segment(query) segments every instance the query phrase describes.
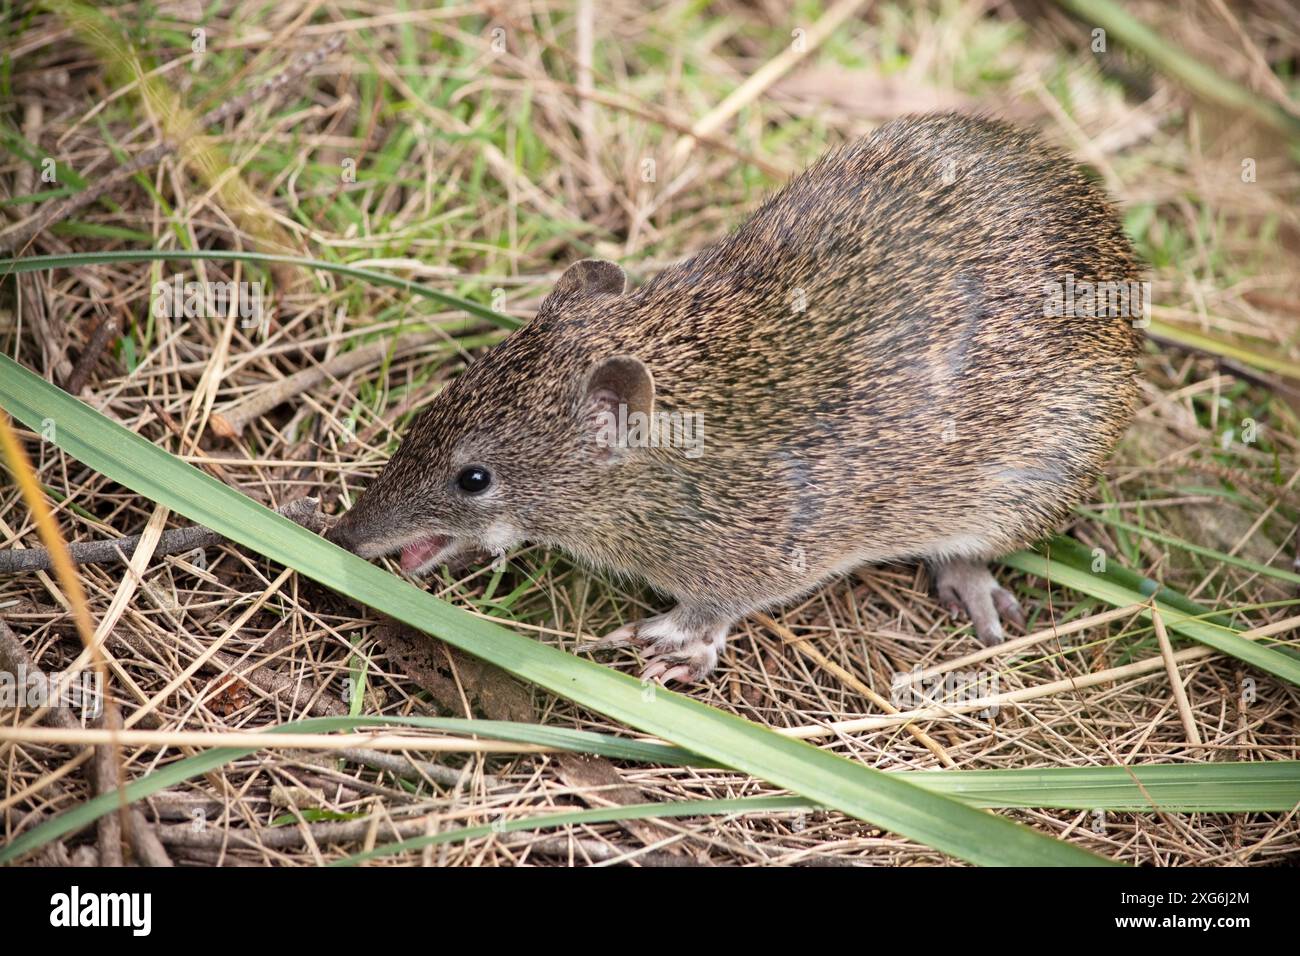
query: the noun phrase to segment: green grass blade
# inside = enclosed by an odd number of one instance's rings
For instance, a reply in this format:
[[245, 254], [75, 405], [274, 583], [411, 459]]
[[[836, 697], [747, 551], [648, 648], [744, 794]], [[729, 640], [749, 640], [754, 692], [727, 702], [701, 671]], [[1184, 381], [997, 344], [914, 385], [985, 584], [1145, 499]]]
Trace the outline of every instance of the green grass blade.
[[1300, 761], [1244, 762], [1000, 770], [941, 770], [908, 772], [909, 781], [981, 807], [1021, 807], [1139, 812], [1288, 812], [1300, 804]]
[[[942, 770], [898, 773], [926, 788], [952, 795], [977, 806], [1149, 812], [1156, 808], [1168, 812], [1288, 812], [1300, 804], [1300, 761], [1063, 768], [1036, 770]], [[628, 820], [740, 813], [809, 811], [816, 806], [794, 797], [753, 797], [663, 804], [639, 804], [533, 817], [453, 830], [392, 843], [336, 861], [330, 865], [349, 866], [390, 854], [503, 833]]]
[[[1300, 685], [1300, 660], [1257, 642], [1241, 637], [1236, 630], [1183, 607], [1176, 606], [1162, 595], [1157, 595], [1155, 602], [1168, 629], [1246, 662], [1278, 677]], [[1001, 563], [1077, 590], [1118, 607], [1144, 603], [1151, 598], [1150, 592], [1134, 588], [1129, 581], [1122, 580], [1121, 569], [1094, 572], [1031, 551], [1020, 551], [1001, 559]], [[1052, 552], [1067, 551], [1070, 545], [1082, 550], [1075, 541], [1061, 546], [1059, 538], [1052, 541]], [[1142, 616], [1149, 617], [1150, 611], [1141, 611]]]
[[[1227, 612], [1215, 612], [1189, 599], [1179, 592], [1113, 561], [1108, 561], [1104, 574], [1111, 582], [1142, 595], [1144, 599], [1153, 597], [1161, 604], [1166, 604], [1202, 621], [1218, 624], [1225, 628], [1231, 628], [1231, 609]], [[1064, 536], [1055, 536], [1047, 542], [1043, 549], [1053, 558], [1080, 570], [1091, 573], [1094, 554], [1074, 539]]]
[[1284, 358], [1254, 350], [1177, 325], [1152, 320], [1148, 330], [1150, 334], [1190, 350], [1231, 359], [1255, 368], [1284, 375], [1300, 381], [1300, 364]]
[[1208, 558], [1216, 562], [1242, 568], [1258, 574], [1300, 585], [1300, 574], [1234, 556], [1141, 526], [1135, 525], [1105, 514], [1080, 507], [1075, 512], [1091, 520], [1138, 535], [1171, 547], [1175, 547], [1196, 555]]
[[16, 258], [0, 258], [0, 276], [49, 269], [103, 264], [157, 261], [186, 261], [199, 259], [293, 265], [306, 269], [328, 271], [372, 284], [399, 289], [410, 294], [430, 299], [450, 308], [458, 309], [507, 329], [517, 329], [523, 322], [466, 299], [436, 290], [412, 281], [384, 273], [343, 264], [287, 255], [217, 250], [158, 250], [154, 249], [61, 254]]
[[428, 632], [523, 679], [682, 748], [957, 857], [981, 864], [1028, 865], [1097, 865], [1109, 862], [1081, 849], [854, 762], [664, 689], [648, 688], [627, 675], [545, 645], [463, 612], [289, 521], [105, 417], [9, 359], [0, 356], [0, 405], [38, 434], [44, 421], [53, 423], [53, 441], [67, 453], [112, 480], [244, 546], [410, 626]]

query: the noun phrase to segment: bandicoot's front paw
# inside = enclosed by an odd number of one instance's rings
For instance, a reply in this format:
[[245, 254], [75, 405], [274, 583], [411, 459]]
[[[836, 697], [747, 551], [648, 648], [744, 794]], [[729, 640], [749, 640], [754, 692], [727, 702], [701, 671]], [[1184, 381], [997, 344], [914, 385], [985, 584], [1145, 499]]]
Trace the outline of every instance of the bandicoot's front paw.
[[689, 626], [683, 623], [682, 614], [676, 609], [667, 613], [628, 624], [587, 645], [583, 649], [595, 651], [631, 647], [641, 650], [645, 665], [640, 675], [642, 680], [665, 684], [670, 681], [699, 682], [715, 669], [725, 644], [728, 628], [727, 624], [718, 624]]
[[643, 653], [646, 664], [640, 676], [643, 681], [656, 681], [664, 685], [671, 681], [693, 683], [703, 681], [716, 667], [726, 639], [726, 627], [721, 627], [711, 633], [694, 636], [682, 642], [667, 643], [660, 641], [650, 644]]

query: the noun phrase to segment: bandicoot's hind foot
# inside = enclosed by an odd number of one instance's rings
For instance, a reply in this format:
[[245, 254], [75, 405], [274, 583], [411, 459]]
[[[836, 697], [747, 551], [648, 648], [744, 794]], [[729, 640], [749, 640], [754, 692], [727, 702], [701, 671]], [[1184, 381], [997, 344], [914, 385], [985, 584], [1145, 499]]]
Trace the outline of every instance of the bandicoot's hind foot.
[[1005, 637], [1001, 621], [1005, 620], [1021, 630], [1025, 625], [1025, 614], [1017, 600], [1010, 592], [999, 586], [984, 563], [965, 560], [934, 562], [931, 567], [939, 600], [950, 614], [957, 616], [963, 609], [971, 621], [977, 638], [982, 644], [991, 645], [1002, 642]]
[[669, 612], [625, 625], [597, 640], [584, 645], [579, 649], [593, 651], [632, 647], [640, 649], [646, 664], [641, 673], [641, 679], [665, 684], [670, 681], [695, 682], [702, 680], [715, 669], [726, 640], [728, 624], [706, 619], [679, 606]]

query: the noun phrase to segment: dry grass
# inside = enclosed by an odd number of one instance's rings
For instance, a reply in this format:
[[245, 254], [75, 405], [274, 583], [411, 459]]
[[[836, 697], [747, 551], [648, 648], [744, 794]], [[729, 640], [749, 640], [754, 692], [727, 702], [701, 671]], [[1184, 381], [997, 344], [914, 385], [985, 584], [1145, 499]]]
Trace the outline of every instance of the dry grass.
[[[498, 289], [506, 311], [526, 319], [559, 268], [582, 253], [614, 257], [640, 278], [727, 230], [788, 170], [899, 112], [953, 107], [984, 109], [1033, 124], [1096, 168], [1125, 207], [1129, 227], [1152, 269], [1159, 320], [1300, 361], [1297, 259], [1300, 174], [1276, 137], [1202, 104], [1133, 61], [1087, 53], [1082, 28], [1052, 13], [1025, 21], [996, 3], [872, 4], [709, 136], [683, 143], [682, 134], [819, 19], [817, 5], [723, 0], [697, 20], [686, 5], [578, 1], [399, 12], [373, 3], [229, 3], [208, 25], [208, 53], [189, 55], [188, 3], [163, 4], [171, 19], [145, 18], [137, 4], [116, 8], [167, 88], [197, 116], [341, 31], [347, 44], [280, 101], [258, 101], [211, 133], [255, 205], [228, 209], [224, 193], [174, 154], [27, 244], [25, 253], [148, 247], [275, 250], [391, 268], [485, 304]], [[64, 385], [103, 322], [124, 332], [85, 369], [84, 401], [269, 506], [311, 494], [343, 507], [386, 460], [406, 422], [494, 330], [475, 320], [325, 274], [273, 271], [274, 319], [265, 333], [234, 321], [149, 318], [149, 289], [171, 266], [88, 266], [6, 281], [0, 330], [8, 354]], [[619, 732], [618, 727], [427, 641], [404, 638], [328, 592], [233, 547], [208, 547], [202, 562], [185, 555], [150, 560], [139, 575], [101, 564], [82, 568], [124, 718], [141, 729], [225, 731], [256, 728], [310, 713], [482, 716]], [[1286, 569], [1296, 540], [1300, 382], [1153, 341], [1145, 361], [1145, 406], [1088, 508], [1150, 531], [1133, 534], [1082, 516], [1069, 531], [1085, 544], [1254, 628], [1295, 615], [1293, 587], [1153, 539], [1152, 532]], [[754, 795], [762, 785], [728, 771], [662, 768], [482, 751], [380, 757], [265, 750], [145, 802], [175, 862], [317, 864], [404, 835], [590, 804]], [[1164, 671], [921, 723], [924, 740], [899, 727], [829, 734], [821, 744], [881, 769], [1050, 767], [1206, 760], [1296, 760], [1300, 691], [1227, 658], [1209, 655], [1182, 667], [1196, 747]], [[944, 617], [917, 568], [868, 569], [737, 633], [703, 700], [775, 728], [808, 727], [879, 713], [895, 676], [976, 651], [969, 629]], [[643, 864], [910, 864], [943, 862], [941, 855], [834, 813], [782, 814], [601, 826], [479, 839], [392, 859], [466, 865], [634, 860]], [[4, 27], [14, 61], [3, 123], [92, 183], [151, 146], [174, 118], [156, 115], [51, 14]], [[1300, 851], [1297, 814], [1190, 815], [1015, 811], [1014, 816], [1117, 860], [1168, 865], [1275, 865]], [[466, 568], [433, 584], [440, 596], [566, 648], [660, 603], [582, 574], [560, 557], [526, 549], [502, 569]], [[1207, 4], [1194, 15], [1143, 2], [1135, 11], [1226, 75], [1279, 102], [1296, 87], [1263, 64], [1298, 63], [1300, 36], [1279, 2]], [[1005, 694], [1161, 655], [1150, 626], [1118, 617], [971, 667]], [[69, 539], [136, 534], [168, 516], [29, 435], [27, 444]], [[5, 839], [88, 798], [87, 758], [64, 746], [0, 747]], [[44, 574], [0, 579], [0, 611], [31, 657], [49, 672], [70, 666], [81, 650], [59, 587]], [[239, 403], [394, 330], [435, 329], [446, 342], [332, 375], [223, 440], [218, 431]], [[1109, 610], [1076, 592], [1003, 570], [1038, 630]], [[31, 519], [12, 487], [0, 494], [4, 547], [36, 546]], [[15, 198], [50, 188], [13, 154], [0, 179]], [[42, 860], [97, 860], [96, 836], [88, 831], [47, 849]], [[125, 774], [138, 778], [186, 749], [126, 749]], [[587, 78], [577, 22], [594, 6], [595, 65]], [[203, 261], [187, 277], [248, 279], [249, 271]], [[492, 52], [492, 25], [505, 28], [506, 52]], [[357, 183], [340, 179], [343, 160], [356, 159]], [[46, 203], [7, 205], [15, 221]], [[352, 701], [343, 690], [364, 673], [365, 692]], [[642, 181], [643, 160], [656, 161], [656, 182]], [[1255, 160], [1256, 181], [1240, 178], [1245, 157]]]

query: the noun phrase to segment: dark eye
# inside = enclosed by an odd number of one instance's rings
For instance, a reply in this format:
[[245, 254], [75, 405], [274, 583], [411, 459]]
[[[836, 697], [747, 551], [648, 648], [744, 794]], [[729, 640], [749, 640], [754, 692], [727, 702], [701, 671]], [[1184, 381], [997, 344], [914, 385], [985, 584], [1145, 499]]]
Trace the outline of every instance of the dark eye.
[[490, 486], [492, 479], [491, 473], [486, 469], [480, 466], [468, 466], [461, 471], [457, 478], [457, 484], [460, 489], [468, 494], [477, 494], [483, 492]]

